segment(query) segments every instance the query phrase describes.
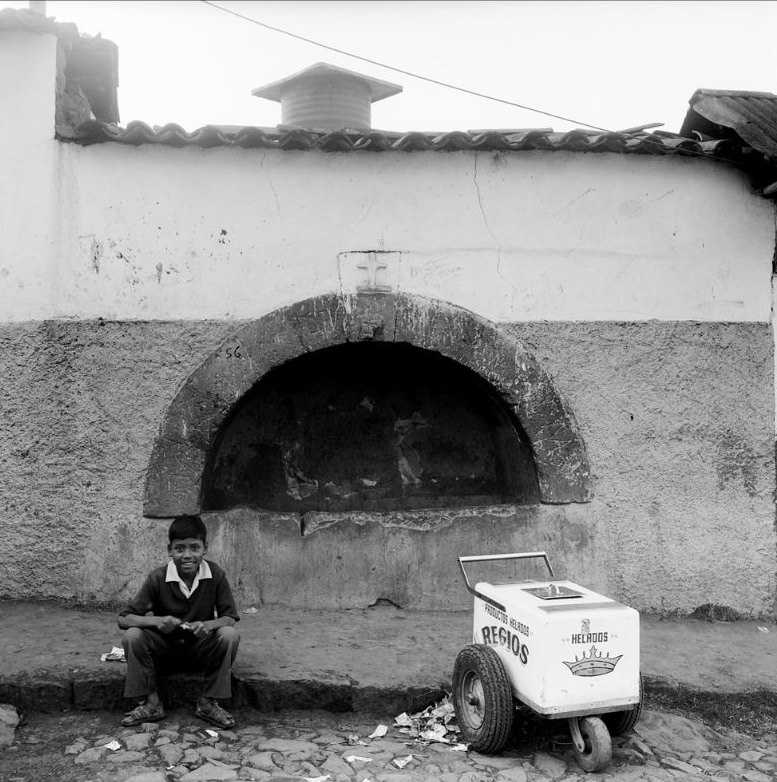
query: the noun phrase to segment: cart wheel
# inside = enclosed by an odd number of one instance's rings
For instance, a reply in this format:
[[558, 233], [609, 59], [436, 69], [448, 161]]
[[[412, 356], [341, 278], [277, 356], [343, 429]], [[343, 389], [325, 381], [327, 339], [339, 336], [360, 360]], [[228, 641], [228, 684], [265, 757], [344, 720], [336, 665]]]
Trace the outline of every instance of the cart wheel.
[[506, 743], [512, 728], [514, 709], [511, 686], [502, 662], [493, 648], [480, 644], [471, 644], [461, 650], [456, 658], [453, 675], [453, 703], [463, 740], [475, 751], [490, 754], [499, 752]]
[[[575, 731], [574, 724], [569, 724], [572, 730], [574, 754], [580, 767], [587, 772], [595, 772], [603, 770], [610, 763], [612, 756], [612, 744], [610, 735], [602, 719], [596, 716], [587, 716], [579, 719], [578, 728], [583, 747], [581, 749], [575, 739]], [[577, 718], [572, 718], [569, 723], [577, 722]]]
[[640, 701], [631, 709], [609, 713], [602, 715], [602, 719], [607, 727], [611, 736], [620, 736], [632, 730], [639, 720], [641, 716], [643, 705], [643, 687], [642, 678], [640, 674], [639, 691]]

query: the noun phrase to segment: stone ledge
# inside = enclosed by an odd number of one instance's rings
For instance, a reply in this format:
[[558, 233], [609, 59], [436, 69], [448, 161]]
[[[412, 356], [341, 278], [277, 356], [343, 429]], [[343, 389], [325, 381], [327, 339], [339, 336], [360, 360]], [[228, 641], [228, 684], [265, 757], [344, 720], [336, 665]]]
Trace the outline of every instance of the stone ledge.
[[[346, 678], [326, 675], [287, 680], [271, 679], [256, 673], [238, 674], [233, 675], [232, 707], [249, 708], [264, 712], [294, 709], [323, 710], [333, 712], [380, 712], [397, 713], [420, 710], [442, 698], [451, 685], [442, 684], [438, 687], [410, 686], [387, 687], [363, 686]], [[131, 703], [123, 695], [124, 671], [118, 667], [115, 671], [95, 674], [83, 671], [33, 672], [14, 677], [0, 676], [0, 703], [8, 703], [28, 712], [111, 710], [121, 711]], [[196, 674], [182, 673], [160, 678], [159, 690], [163, 701], [170, 709], [194, 705], [200, 693], [200, 679]]]
[[[399, 714], [403, 712], [415, 713], [440, 700], [451, 691], [451, 682], [442, 681], [435, 685], [362, 686], [346, 677], [321, 673], [320, 677], [312, 676], [296, 679], [272, 679], [258, 673], [237, 671], [233, 678], [232, 708], [248, 708], [263, 712], [303, 709], [342, 712]], [[14, 705], [27, 712], [82, 711], [98, 710], [123, 711], [131, 703], [122, 696], [124, 675], [123, 666], [96, 674], [85, 671], [39, 671], [12, 677], [0, 675], [0, 702]], [[669, 679], [653, 676], [643, 676], [645, 703], [648, 708], [685, 713], [716, 722], [736, 720], [736, 712], [759, 711], [763, 716], [777, 720], [777, 691], [762, 689], [747, 692], [725, 693], [680, 685]], [[160, 693], [168, 708], [192, 707], [199, 694], [199, 679], [195, 674], [175, 674], [160, 681]]]

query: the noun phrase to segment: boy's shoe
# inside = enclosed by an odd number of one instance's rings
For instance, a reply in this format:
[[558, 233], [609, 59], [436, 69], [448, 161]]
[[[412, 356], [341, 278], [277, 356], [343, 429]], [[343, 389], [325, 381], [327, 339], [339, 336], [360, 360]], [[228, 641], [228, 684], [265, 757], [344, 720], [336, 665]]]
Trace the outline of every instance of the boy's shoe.
[[165, 713], [164, 708], [161, 703], [157, 705], [153, 706], [146, 703], [142, 703], [132, 710], [126, 713], [121, 721], [121, 725], [125, 727], [129, 727], [141, 724], [147, 722], [153, 722], [161, 720], [165, 718]]
[[198, 702], [195, 712], [196, 717], [201, 718], [222, 729], [228, 729], [235, 726], [235, 721], [233, 717], [215, 701], [201, 697]]

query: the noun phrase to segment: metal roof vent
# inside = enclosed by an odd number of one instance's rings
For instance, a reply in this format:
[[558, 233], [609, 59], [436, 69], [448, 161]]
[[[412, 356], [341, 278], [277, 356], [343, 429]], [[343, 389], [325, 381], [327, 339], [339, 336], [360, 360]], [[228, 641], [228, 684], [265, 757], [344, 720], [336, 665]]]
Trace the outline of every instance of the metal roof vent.
[[318, 63], [286, 78], [252, 90], [252, 95], [281, 102], [282, 125], [311, 129], [334, 130], [348, 129], [369, 130], [371, 126], [371, 103], [399, 93], [403, 90], [399, 85], [376, 79], [325, 63]]

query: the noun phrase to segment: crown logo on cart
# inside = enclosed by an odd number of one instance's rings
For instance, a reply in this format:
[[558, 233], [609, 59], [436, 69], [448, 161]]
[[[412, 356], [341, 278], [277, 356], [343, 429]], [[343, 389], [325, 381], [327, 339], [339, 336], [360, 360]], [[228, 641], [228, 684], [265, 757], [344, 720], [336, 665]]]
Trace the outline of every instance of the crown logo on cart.
[[586, 677], [606, 675], [612, 672], [623, 655], [619, 655], [616, 657], [610, 657], [609, 652], [605, 655], [592, 646], [587, 655], [584, 651], [581, 659], [576, 656], [574, 662], [562, 661], [569, 668], [573, 675]]

